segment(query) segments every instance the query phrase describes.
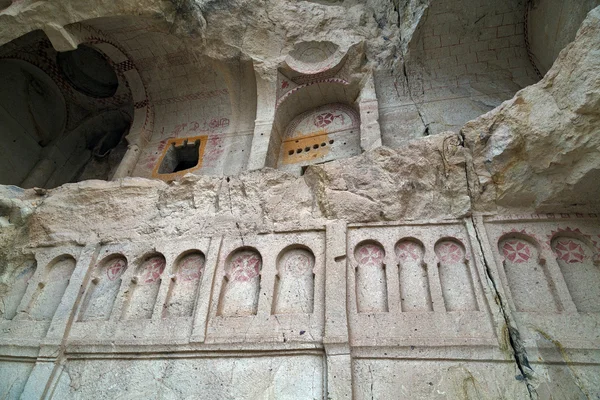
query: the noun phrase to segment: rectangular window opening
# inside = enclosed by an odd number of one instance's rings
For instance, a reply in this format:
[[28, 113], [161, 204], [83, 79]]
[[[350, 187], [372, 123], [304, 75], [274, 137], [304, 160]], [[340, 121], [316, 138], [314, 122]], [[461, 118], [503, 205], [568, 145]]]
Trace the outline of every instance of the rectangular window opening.
[[179, 172], [196, 167], [199, 162], [200, 140], [198, 139], [191, 143], [186, 140], [179, 146], [172, 144], [168, 149], [163, 159], [158, 171], [159, 174], [166, 174]]

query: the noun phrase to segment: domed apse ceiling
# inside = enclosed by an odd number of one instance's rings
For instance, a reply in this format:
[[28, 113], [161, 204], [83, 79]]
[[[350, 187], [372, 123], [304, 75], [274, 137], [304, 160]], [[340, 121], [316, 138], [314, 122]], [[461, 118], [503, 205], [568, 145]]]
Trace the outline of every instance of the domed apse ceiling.
[[124, 138], [132, 122], [132, 100], [130, 90], [123, 76], [119, 76], [108, 57], [90, 45], [82, 44], [75, 50], [58, 54], [42, 31], [34, 31], [0, 48], [0, 135], [4, 143], [0, 150], [0, 183], [30, 187], [52, 187], [83, 179], [110, 179], [124, 154], [127, 144]]

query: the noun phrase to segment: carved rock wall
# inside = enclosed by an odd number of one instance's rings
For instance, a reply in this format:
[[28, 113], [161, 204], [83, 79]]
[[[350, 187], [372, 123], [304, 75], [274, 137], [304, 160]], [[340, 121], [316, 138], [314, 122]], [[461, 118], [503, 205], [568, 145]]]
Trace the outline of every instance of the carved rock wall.
[[[302, 177], [269, 168], [222, 177], [187, 174], [169, 183], [141, 178], [72, 183], [48, 190], [0, 186], [0, 394], [8, 398], [269, 398], [583, 398], [600, 397], [600, 308], [598, 260], [600, 238], [597, 184], [598, 57], [600, 10], [592, 10], [575, 39], [542, 81], [518, 92], [515, 97], [454, 133], [450, 131], [411, 141], [398, 148], [378, 147], [351, 158], [308, 166]], [[244, 47], [261, 55], [261, 44], [286, 37], [280, 29], [287, 27], [290, 42], [302, 29], [317, 38], [323, 28], [318, 23], [284, 16], [327, 10], [323, 18], [331, 23], [328, 35], [339, 35], [353, 23], [377, 37], [377, 23], [363, 15], [365, 4], [307, 3], [301, 6], [268, 4], [269, 13], [249, 12], [247, 34], [222, 3], [179, 3], [178, 12], [171, 11], [177, 29], [204, 35], [206, 54], [219, 61], [209, 27], [219, 21], [237, 44], [223, 47], [225, 53]], [[15, 24], [15, 14], [39, 22], [35, 14], [56, 4], [14, 3], [0, 17]], [[273, 49], [255, 71], [277, 70], [280, 48], [294, 48], [289, 42]], [[395, 17], [383, 2], [371, 2], [375, 17]], [[282, 19], [270, 30], [254, 29], [253, 19]], [[165, 3], [148, 4], [147, 12], [164, 11]], [[348, 34], [339, 40], [350, 46], [356, 38]], [[403, 19], [399, 29], [406, 33], [413, 26]], [[126, 2], [120, 12], [132, 12], [133, 3]], [[424, 5], [410, 5], [421, 18]], [[138, 111], [147, 116], [150, 108], [144, 104]], [[396, 43], [409, 49], [409, 39]]]

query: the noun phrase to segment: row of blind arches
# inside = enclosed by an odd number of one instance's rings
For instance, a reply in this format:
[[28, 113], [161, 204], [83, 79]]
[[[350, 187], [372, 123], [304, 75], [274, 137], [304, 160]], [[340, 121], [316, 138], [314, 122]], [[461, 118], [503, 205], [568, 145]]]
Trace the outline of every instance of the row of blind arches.
[[[535, 239], [523, 234], [512, 234], [498, 240], [498, 250], [503, 262], [504, 274], [517, 311], [532, 312], [554, 312], [563, 310], [546, 262], [541, 256], [540, 246]], [[593, 245], [583, 237], [569, 236], [557, 236], [551, 240], [551, 248], [577, 311], [582, 312], [600, 312], [600, 258]], [[434, 251], [438, 264], [440, 287], [446, 311], [478, 311], [473, 279], [464, 245], [456, 239], [441, 239], [435, 244]], [[388, 280], [390, 271], [385, 265], [385, 247], [372, 239], [358, 244], [355, 249], [354, 256], [356, 263], [356, 296], [358, 313], [388, 312]], [[425, 248], [419, 240], [405, 237], [396, 244], [395, 249], [402, 312], [419, 311], [432, 311], [431, 277], [424, 262]]]
[[[475, 293], [472, 275], [464, 245], [457, 239], [441, 239], [433, 246], [438, 263], [438, 273], [445, 311], [478, 311], [479, 308]], [[429, 273], [427, 265], [424, 261], [425, 248], [422, 242], [414, 238], [405, 238], [396, 243], [394, 250], [397, 269], [393, 273], [398, 273], [398, 279], [402, 312], [422, 312], [433, 311], [431, 288], [433, 275]], [[384, 248], [378, 241], [366, 240], [358, 244], [354, 250], [357, 312], [364, 313], [388, 312], [388, 281], [391, 270], [385, 266], [386, 255]]]
[[[499, 239], [498, 249], [503, 262], [505, 276], [516, 310], [531, 312], [554, 312], [562, 310], [547, 265], [541, 254], [541, 247], [534, 238], [524, 235], [512, 236]], [[35, 265], [29, 265], [16, 272], [8, 297], [4, 299], [4, 319], [12, 319], [20, 311], [26, 318], [36, 320], [51, 320], [63, 296], [77, 261], [71, 256], [63, 255], [50, 262], [26, 304], [21, 304], [29, 282], [35, 271]], [[587, 239], [574, 236], [560, 236], [551, 240], [551, 247], [574, 304], [579, 312], [600, 312], [600, 272], [598, 255]], [[283, 250], [278, 259], [276, 283], [272, 313], [312, 313], [314, 301], [314, 254], [306, 247], [291, 247]], [[232, 316], [256, 314], [260, 289], [261, 254], [253, 248], [242, 248], [234, 251], [226, 258], [217, 315]], [[459, 241], [445, 239], [437, 242], [434, 249], [438, 262], [440, 283], [446, 310], [477, 310], [472, 278], [464, 246]], [[387, 308], [387, 288], [383, 246], [373, 240], [358, 243], [355, 249], [357, 303], [359, 312], [385, 312]], [[432, 311], [429, 277], [423, 260], [425, 252], [423, 244], [415, 239], [402, 239], [395, 247], [403, 311]], [[78, 320], [109, 319], [129, 263], [122, 254], [113, 254], [104, 258], [95, 268], [85, 293]], [[182, 254], [176, 261], [169, 283], [167, 299], [163, 309], [163, 317], [192, 315], [206, 258], [201, 251], [192, 250]], [[129, 279], [121, 319], [151, 318], [166, 263], [164, 257], [159, 253], [147, 255]]]
[[[226, 258], [217, 315], [226, 316], [236, 316], [255, 315], [258, 307], [262, 265], [262, 257], [255, 248], [241, 248], [234, 251]], [[274, 314], [295, 313], [312, 313], [314, 298], [314, 255], [308, 248], [295, 246], [283, 250], [278, 259], [275, 293], [272, 310]], [[170, 279], [165, 303], [162, 308], [162, 318], [192, 316], [206, 259], [202, 252], [193, 250], [185, 253], [176, 260], [173, 273]], [[165, 258], [160, 254], [154, 254], [146, 257], [135, 272], [129, 283], [121, 313], [123, 319], [152, 319], [166, 264]], [[99, 319], [108, 319], [121, 286], [121, 281], [127, 267], [127, 259], [121, 255], [112, 255], [101, 262], [87, 291], [80, 315], [80, 320]]]
[[[543, 257], [543, 248], [539, 241], [528, 235], [521, 233], [511, 233], [500, 238], [498, 242], [498, 250], [503, 262], [504, 273], [516, 310], [524, 312], [561, 312], [564, 308], [557, 293], [557, 282], [553, 281], [551, 268]], [[600, 312], [600, 261], [593, 242], [587, 237], [574, 233], [567, 235], [558, 235], [553, 237], [550, 242], [550, 248], [557, 263], [572, 300], [578, 312]]]
[[[174, 263], [170, 277], [165, 279], [166, 258], [160, 253], [146, 254], [135, 270], [130, 270], [127, 258], [122, 254], [116, 253], [106, 256], [94, 267], [90, 281], [87, 285], [77, 317], [77, 321], [106, 320], [111, 318], [132, 319], [148, 319], [153, 317], [158, 296], [163, 280], [168, 286], [166, 300], [160, 311], [163, 318], [192, 316], [206, 260], [204, 253], [198, 250], [190, 250], [181, 254]], [[15, 277], [8, 300], [9, 305], [3, 315], [5, 319], [12, 319], [18, 314], [40, 321], [50, 321], [59, 305], [68, 285], [77, 262], [71, 255], [61, 255], [48, 264], [33, 293], [26, 305], [17, 306], [22, 302], [30, 281], [35, 272], [35, 264], [24, 268]], [[314, 272], [315, 260], [314, 253], [305, 246], [293, 245], [282, 250], [278, 258], [272, 314], [312, 313], [314, 306]], [[244, 247], [233, 251], [226, 259], [222, 279], [217, 315], [226, 316], [254, 315], [257, 311], [261, 280], [262, 256], [255, 248]], [[123, 300], [120, 306], [120, 316], [112, 316], [120, 292]]]

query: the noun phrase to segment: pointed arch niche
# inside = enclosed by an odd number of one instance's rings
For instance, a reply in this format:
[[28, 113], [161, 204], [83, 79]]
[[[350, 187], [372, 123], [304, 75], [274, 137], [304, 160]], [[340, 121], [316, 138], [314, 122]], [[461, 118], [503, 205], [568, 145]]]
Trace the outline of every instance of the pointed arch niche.
[[582, 237], [568, 236], [559, 234], [552, 239], [551, 244], [556, 259], [566, 283], [572, 299], [576, 307], [578, 312], [600, 312], [600, 262], [592, 250], [593, 247], [589, 245], [588, 240]]
[[82, 306], [79, 319], [80, 321], [97, 320], [108, 320], [112, 312], [113, 306], [120, 289], [122, 281], [121, 277], [127, 268], [128, 263], [126, 258], [120, 254], [113, 254], [104, 258], [96, 267], [93, 273], [93, 277], [88, 286]]
[[541, 256], [539, 245], [537, 241], [529, 236], [521, 234], [511, 234], [502, 236], [498, 242], [499, 253], [503, 259], [504, 270], [508, 285], [516, 310], [523, 312], [555, 312], [560, 311], [558, 298], [550, 277], [546, 262]]

